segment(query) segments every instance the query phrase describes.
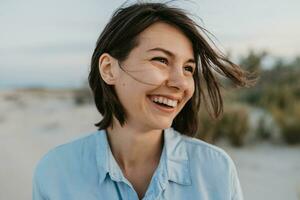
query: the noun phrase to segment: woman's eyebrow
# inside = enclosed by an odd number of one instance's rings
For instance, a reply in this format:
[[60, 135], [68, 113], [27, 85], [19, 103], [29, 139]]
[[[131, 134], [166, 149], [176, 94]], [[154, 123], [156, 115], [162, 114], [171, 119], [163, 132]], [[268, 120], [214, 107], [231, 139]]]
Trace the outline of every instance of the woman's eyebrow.
[[[175, 55], [170, 51], [163, 48], [157, 47], [155, 48], [154, 48], [147, 50], [147, 52], [154, 51], [160, 51], [166, 54], [171, 57], [175, 57]], [[191, 63], [195, 63], [195, 60], [192, 58], [191, 58], [186, 62]]]
[[152, 51], [160, 51], [166, 54], [171, 57], [172, 57], [176, 56], [171, 52], [168, 50], [158, 47], [157, 47], [155, 48], [154, 48], [147, 50], [147, 52]]

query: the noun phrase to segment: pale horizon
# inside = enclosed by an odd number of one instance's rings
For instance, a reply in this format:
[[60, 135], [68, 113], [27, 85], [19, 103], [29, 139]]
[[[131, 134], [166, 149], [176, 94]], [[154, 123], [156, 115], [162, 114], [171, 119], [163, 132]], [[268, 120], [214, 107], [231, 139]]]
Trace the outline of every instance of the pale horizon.
[[[0, 21], [1, 25], [0, 40], [0, 88], [30, 87], [52, 87], [56, 88], [67, 87], [79, 87], [86, 81], [89, 68], [90, 59], [97, 39], [104, 26], [108, 21], [113, 11], [125, 1], [98, 1], [94, 0], [84, 1], [56, 0], [43, 2], [38, 0], [20, 1], [13, 0], [0, 2]], [[281, 0], [265, 1], [254, 0], [250, 2], [234, 0], [225, 1], [209, 0], [199, 1], [180, 1], [176, 4], [201, 18], [200, 24], [216, 36], [218, 47], [226, 52], [230, 52], [235, 59], [244, 55], [251, 49], [260, 51], [265, 50], [275, 57], [290, 59], [300, 55], [300, 12], [300, 2], [296, 0], [280, 1]]]

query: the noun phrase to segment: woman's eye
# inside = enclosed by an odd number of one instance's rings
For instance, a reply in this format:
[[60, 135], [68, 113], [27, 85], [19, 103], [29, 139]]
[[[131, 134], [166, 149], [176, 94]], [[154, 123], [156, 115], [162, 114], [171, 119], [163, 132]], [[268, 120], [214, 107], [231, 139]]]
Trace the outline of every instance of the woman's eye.
[[186, 69], [192, 73], [193, 75], [194, 71], [194, 68], [191, 66], [186, 66], [185, 69]]
[[165, 64], [168, 64], [168, 60], [166, 58], [160, 57], [156, 57], [151, 60], [153, 60], [158, 61]]

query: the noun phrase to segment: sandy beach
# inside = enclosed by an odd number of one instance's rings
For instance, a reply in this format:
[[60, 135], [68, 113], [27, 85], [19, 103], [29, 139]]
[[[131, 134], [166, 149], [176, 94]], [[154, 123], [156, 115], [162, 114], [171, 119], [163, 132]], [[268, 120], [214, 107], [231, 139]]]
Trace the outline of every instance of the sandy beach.
[[[31, 199], [31, 189], [32, 177], [35, 166], [40, 158], [48, 151], [54, 147], [95, 131], [96, 127], [93, 124], [99, 121], [101, 117], [93, 104], [88, 104], [76, 105], [74, 102], [73, 93], [67, 90], [48, 91], [40, 90], [21, 90], [17, 91], [0, 91], [0, 158], [1, 162], [0, 169], [0, 200], [18, 200]], [[262, 142], [246, 145], [241, 148], [233, 148], [225, 141], [221, 141], [216, 144], [224, 149], [232, 158], [236, 164], [244, 195], [246, 200], [300, 200], [300, 145], [292, 146], [285, 145], [284, 143], [273, 144], [269, 142]]]

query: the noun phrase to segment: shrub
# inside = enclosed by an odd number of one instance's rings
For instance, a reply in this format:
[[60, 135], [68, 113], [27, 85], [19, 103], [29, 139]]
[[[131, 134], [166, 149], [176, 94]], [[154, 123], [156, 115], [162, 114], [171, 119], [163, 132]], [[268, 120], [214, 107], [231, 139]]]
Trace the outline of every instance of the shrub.
[[229, 106], [227, 105], [226, 109], [221, 119], [218, 120], [218, 121], [211, 118], [204, 112], [200, 112], [200, 121], [201, 119], [200, 125], [199, 132], [197, 136], [198, 138], [210, 143], [215, 143], [219, 138], [224, 137], [228, 139], [233, 146], [239, 147], [244, 145], [245, 137], [249, 130], [249, 126], [248, 111], [245, 106], [241, 106], [237, 105], [233, 106]]
[[196, 137], [206, 142], [214, 144], [217, 140], [219, 138], [221, 131], [220, 133], [219, 126], [219, 122], [216, 120], [210, 117], [207, 112], [202, 112], [202, 111], [198, 114], [200, 114], [200, 125], [199, 130], [197, 133]]
[[272, 111], [279, 125], [281, 130], [282, 138], [289, 144], [295, 144], [300, 143], [300, 103], [297, 103], [290, 107], [291, 108], [285, 109], [273, 108]]
[[223, 135], [224, 135], [228, 138], [232, 145], [237, 147], [245, 145], [244, 144], [245, 137], [248, 132], [249, 128], [249, 125], [248, 112], [246, 108], [241, 106], [230, 106], [232, 107], [228, 107], [228, 108], [220, 122], [220, 127]]

